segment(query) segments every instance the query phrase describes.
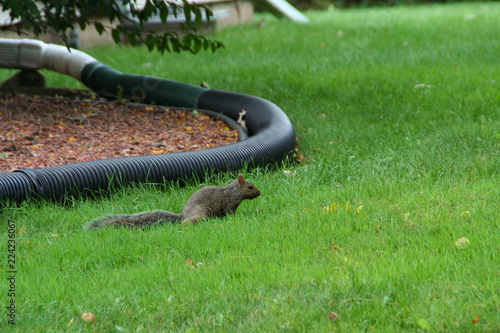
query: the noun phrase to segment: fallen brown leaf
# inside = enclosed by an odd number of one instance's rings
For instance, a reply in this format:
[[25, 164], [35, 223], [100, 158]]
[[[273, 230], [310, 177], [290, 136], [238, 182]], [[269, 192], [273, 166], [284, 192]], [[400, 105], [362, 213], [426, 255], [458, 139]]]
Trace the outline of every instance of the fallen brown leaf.
[[83, 313], [83, 316], [82, 314], [81, 319], [89, 323], [94, 323], [97, 319], [95, 315], [91, 313]]
[[339, 314], [335, 312], [330, 312], [328, 315], [329, 318], [332, 322], [339, 318]]

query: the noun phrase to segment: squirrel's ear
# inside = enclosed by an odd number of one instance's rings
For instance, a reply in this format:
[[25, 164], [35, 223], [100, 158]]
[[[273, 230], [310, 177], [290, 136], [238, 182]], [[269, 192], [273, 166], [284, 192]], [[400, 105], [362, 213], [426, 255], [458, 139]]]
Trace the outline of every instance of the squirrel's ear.
[[244, 179], [243, 174], [239, 173], [238, 176], [238, 181], [241, 185], [244, 181]]

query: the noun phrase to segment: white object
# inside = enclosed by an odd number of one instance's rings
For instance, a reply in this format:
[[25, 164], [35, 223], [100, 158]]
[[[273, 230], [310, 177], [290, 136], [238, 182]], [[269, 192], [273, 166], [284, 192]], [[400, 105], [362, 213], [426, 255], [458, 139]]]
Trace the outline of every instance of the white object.
[[247, 111], [246, 109], [241, 109], [243, 110], [239, 113], [239, 117], [237, 121], [237, 122], [244, 130], [248, 132], [248, 130], [246, 124], [245, 118]]
[[35, 70], [42, 69], [47, 69], [71, 76], [79, 80], [81, 79], [81, 72], [86, 65], [92, 62], [97, 62], [97, 60], [89, 55], [80, 51], [63, 46], [54, 44], [47, 44], [38, 40], [26, 39], [14, 39], [0, 38], [0, 68], [31, 69]]
[[310, 23], [309, 19], [305, 16], [299, 11], [285, 0], [264, 0], [265, 4], [266, 3], [281, 14], [291, 20], [295, 22], [306, 23]]

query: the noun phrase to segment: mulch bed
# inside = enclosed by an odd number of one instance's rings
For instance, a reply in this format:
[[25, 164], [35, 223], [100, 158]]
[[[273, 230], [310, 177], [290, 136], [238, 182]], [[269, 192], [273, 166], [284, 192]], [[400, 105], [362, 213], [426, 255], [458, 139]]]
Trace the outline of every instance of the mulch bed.
[[96, 98], [28, 95], [12, 93], [0, 95], [0, 172], [7, 172], [24, 168], [40, 168], [78, 162], [112, 158], [189, 151], [210, 148], [238, 142], [237, 130], [231, 130], [224, 122], [214, 120], [202, 113], [195, 114], [190, 111], [147, 105], [139, 105], [126, 102], [111, 102]]

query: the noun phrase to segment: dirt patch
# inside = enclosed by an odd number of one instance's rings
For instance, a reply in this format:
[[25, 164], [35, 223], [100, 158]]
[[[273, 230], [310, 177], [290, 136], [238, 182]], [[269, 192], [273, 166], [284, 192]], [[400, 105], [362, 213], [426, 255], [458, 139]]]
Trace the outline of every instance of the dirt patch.
[[78, 162], [132, 156], [139, 156], [206, 149], [238, 142], [238, 134], [221, 121], [216, 121], [204, 114], [178, 109], [121, 102], [110, 102], [102, 99], [77, 96], [70, 97], [56, 96], [44, 96], [7, 93], [0, 96], [0, 172], [7, 172], [24, 168], [40, 168]]

